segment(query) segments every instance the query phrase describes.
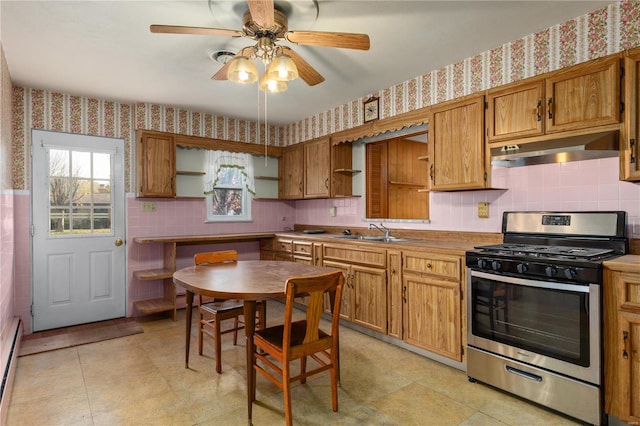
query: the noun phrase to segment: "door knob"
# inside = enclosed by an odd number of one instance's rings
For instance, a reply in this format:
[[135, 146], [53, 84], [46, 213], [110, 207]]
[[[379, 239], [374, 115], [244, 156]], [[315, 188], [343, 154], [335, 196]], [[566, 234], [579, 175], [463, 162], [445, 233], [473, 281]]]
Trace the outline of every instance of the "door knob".
[[114, 243], [117, 246], [121, 246], [123, 244], [123, 240], [121, 239], [116, 239]]

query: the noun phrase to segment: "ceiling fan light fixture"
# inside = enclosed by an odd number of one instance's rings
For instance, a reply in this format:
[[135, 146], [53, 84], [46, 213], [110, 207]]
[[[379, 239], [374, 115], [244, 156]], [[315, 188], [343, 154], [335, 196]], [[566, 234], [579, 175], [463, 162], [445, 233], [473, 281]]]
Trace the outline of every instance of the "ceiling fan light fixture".
[[261, 91], [269, 93], [279, 93], [283, 92], [287, 90], [287, 84], [285, 81], [281, 81], [269, 78], [266, 73], [260, 78], [259, 88]]
[[236, 83], [245, 84], [250, 84], [256, 82], [258, 79], [258, 72], [254, 63], [247, 56], [235, 56], [229, 63], [227, 74], [228, 81], [229, 80]]
[[290, 55], [281, 53], [273, 57], [273, 58], [267, 69], [266, 74], [271, 80], [286, 81], [296, 80], [299, 76], [297, 67]]

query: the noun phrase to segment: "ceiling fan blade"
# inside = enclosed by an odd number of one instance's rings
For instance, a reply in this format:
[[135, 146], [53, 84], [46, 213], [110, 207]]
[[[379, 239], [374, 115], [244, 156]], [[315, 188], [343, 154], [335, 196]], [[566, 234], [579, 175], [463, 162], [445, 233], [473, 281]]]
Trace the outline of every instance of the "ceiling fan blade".
[[221, 29], [216, 28], [198, 27], [163, 25], [151, 25], [149, 30], [153, 33], [180, 34], [198, 35], [221, 36], [239, 37], [244, 36], [242, 32], [237, 30]]
[[298, 44], [305, 45], [309, 45], [333, 47], [363, 50], [369, 50], [370, 46], [369, 36], [365, 34], [342, 33], [330, 32], [298, 31], [288, 31], [284, 36], [287, 41]]
[[274, 0], [248, 0], [248, 4], [252, 19], [255, 23], [264, 28], [271, 28], [274, 24]]
[[309, 64], [293, 50], [287, 47], [282, 47], [286, 52], [292, 59], [296, 65], [300, 77], [310, 86], [316, 85], [325, 81], [324, 77], [321, 75]]
[[229, 79], [227, 77], [227, 71], [231, 60], [229, 60], [210, 78], [213, 80], [220, 81]]

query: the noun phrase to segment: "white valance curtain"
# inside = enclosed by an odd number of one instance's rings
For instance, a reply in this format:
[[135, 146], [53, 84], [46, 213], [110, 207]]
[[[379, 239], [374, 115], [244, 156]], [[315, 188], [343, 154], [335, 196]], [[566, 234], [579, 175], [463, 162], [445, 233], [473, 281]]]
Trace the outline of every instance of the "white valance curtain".
[[235, 168], [239, 170], [244, 179], [244, 183], [246, 188], [251, 194], [255, 194], [253, 160], [252, 155], [245, 153], [237, 153], [226, 151], [206, 150], [206, 159], [205, 194], [211, 193], [221, 177], [223, 168]]

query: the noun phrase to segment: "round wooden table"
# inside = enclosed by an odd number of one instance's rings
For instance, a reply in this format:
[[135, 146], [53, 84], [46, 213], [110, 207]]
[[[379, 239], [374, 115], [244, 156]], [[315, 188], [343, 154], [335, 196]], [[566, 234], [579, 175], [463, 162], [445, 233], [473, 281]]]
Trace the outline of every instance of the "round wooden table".
[[285, 283], [288, 278], [299, 276], [311, 276], [335, 271], [337, 269], [285, 261], [238, 261], [240, 262], [187, 267], [176, 271], [173, 275], [174, 283], [185, 288], [186, 292], [186, 332], [185, 365], [188, 369], [192, 315], [192, 307], [194, 294], [210, 297], [228, 299], [239, 299], [244, 301], [244, 310], [246, 345], [248, 424], [251, 425], [252, 413], [252, 399], [250, 390], [252, 385], [254, 372], [253, 367], [253, 336], [255, 328], [255, 322], [256, 302], [260, 300], [273, 300], [285, 298]]

